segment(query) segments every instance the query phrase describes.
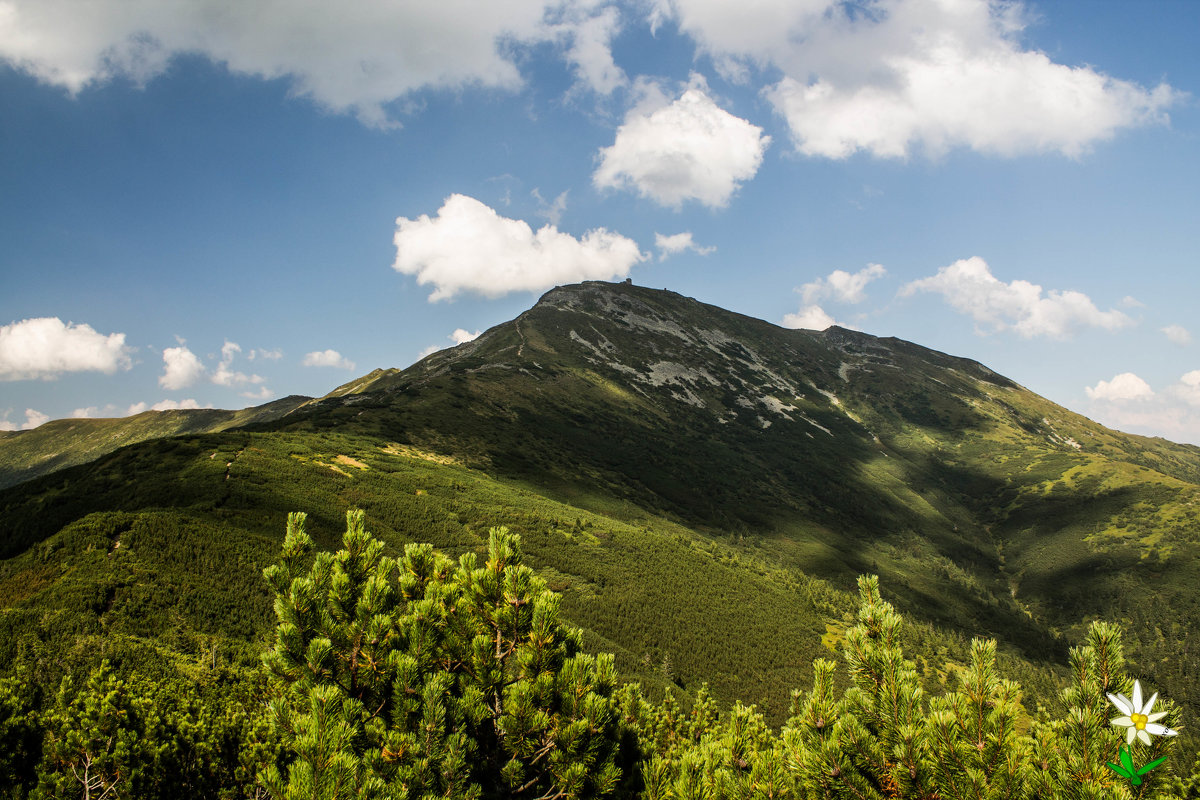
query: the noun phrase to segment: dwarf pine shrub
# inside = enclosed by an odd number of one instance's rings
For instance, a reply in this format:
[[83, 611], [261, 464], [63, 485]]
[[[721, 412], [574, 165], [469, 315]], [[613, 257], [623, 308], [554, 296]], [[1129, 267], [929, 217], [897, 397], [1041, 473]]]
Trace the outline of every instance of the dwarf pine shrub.
[[523, 564], [519, 538], [494, 528], [484, 565], [469, 553], [456, 564], [426, 546], [408, 545], [399, 560], [383, 555], [384, 546], [365, 532], [361, 512], [351, 512], [341, 552], [312, 556], [303, 515], [291, 515], [281, 563], [264, 573], [275, 592], [279, 625], [274, 646], [264, 659], [276, 682], [271, 715], [289, 756], [264, 772], [263, 783], [276, 798], [577, 798], [636, 795], [650, 800], [842, 800], [989, 800], [1180, 799], [1195, 796], [1200, 781], [1178, 779], [1154, 762], [1171, 751], [1173, 729], [1179, 712], [1168, 702], [1153, 717], [1126, 669], [1118, 627], [1094, 622], [1083, 645], [1070, 651], [1070, 684], [1031, 719], [1017, 684], [998, 673], [995, 641], [973, 640], [968, 665], [947, 665], [948, 687], [930, 697], [900, 645], [903, 619], [881, 595], [877, 577], [859, 578], [859, 611], [844, 643], [845, 691], [836, 691], [837, 663], [818, 658], [810, 691], [793, 693], [790, 717], [779, 732], [771, 730], [755, 707], [739, 704], [722, 714], [703, 687], [688, 710], [670, 694], [654, 705], [635, 684], [616, 689], [611, 657], [582, 654], [578, 632], [558, 622], [559, 599]]

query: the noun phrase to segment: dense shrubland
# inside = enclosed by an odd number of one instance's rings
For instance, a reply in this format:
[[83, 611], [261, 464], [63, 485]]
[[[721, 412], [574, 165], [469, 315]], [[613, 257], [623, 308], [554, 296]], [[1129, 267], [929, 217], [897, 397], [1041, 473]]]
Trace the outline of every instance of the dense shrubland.
[[[171, 664], [164, 654], [127, 651], [119, 661], [64, 675], [56, 688], [46, 688], [47, 654], [26, 651], [0, 685], [0, 791], [10, 797], [414, 798], [585, 797], [699, 798], [1200, 798], [1200, 774], [1164, 735], [1128, 747], [1129, 762], [1139, 768], [1169, 754], [1169, 761], [1132, 781], [1116, 773], [1125, 739], [1108, 694], [1138, 697], [1126, 672], [1119, 628], [1093, 623], [1083, 644], [1070, 651], [1070, 684], [1057, 696], [1022, 698], [1022, 687], [1000, 675], [994, 642], [975, 640], [964, 665], [945, 664], [945, 690], [931, 691], [901, 647], [902, 619], [882, 597], [876, 578], [861, 578], [858, 616], [841, 635], [845, 670], [825, 658], [814, 662], [812, 687], [792, 693], [789, 718], [774, 728], [754, 705], [720, 709], [703, 686], [689, 697], [618, 682], [611, 656], [587, 654], [579, 632], [561, 622], [559, 599], [524, 561], [521, 538], [501, 528], [490, 532], [486, 559], [468, 551], [455, 562], [427, 545], [410, 544], [395, 556], [365, 531], [362, 512], [350, 513], [340, 550], [316, 552], [301, 515], [290, 516], [281, 562], [266, 570], [278, 624], [260, 670], [215, 665]], [[1182, 728], [1177, 707], [1160, 700], [1161, 724]]]

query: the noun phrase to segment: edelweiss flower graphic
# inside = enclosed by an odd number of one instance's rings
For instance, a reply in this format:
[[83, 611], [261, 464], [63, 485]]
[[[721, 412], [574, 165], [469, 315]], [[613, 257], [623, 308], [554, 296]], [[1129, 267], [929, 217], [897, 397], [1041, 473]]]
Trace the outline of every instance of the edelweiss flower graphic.
[[1126, 739], [1129, 746], [1137, 738], [1147, 745], [1151, 743], [1150, 735], [1167, 736], [1175, 736], [1178, 732], [1156, 722], [1168, 712], [1151, 713], [1158, 695], [1157, 691], [1143, 706], [1141, 684], [1135, 680], [1132, 700], [1121, 694], [1107, 694], [1110, 700], [1124, 716], [1111, 719], [1111, 725], [1127, 727]]

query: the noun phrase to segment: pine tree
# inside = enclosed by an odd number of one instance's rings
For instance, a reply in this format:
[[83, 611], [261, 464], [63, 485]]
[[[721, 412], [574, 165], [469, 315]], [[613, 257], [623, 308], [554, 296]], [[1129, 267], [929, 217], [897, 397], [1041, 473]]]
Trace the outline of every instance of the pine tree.
[[[792, 714], [781, 733], [781, 749], [799, 798], [996, 798], [1062, 800], [1184, 797], [1189, 785], [1152, 771], [1137, 787], [1106, 765], [1117, 761], [1123, 737], [1109, 722], [1121, 713], [1107, 700], [1110, 693], [1129, 695], [1133, 682], [1125, 673], [1119, 628], [1108, 623], [1093, 623], [1085, 646], [1071, 650], [1072, 684], [1061, 693], [1066, 717], [1054, 720], [1043, 709], [1028, 736], [1019, 732], [1024, 712], [1018, 685], [998, 675], [994, 641], [974, 640], [969, 667], [947, 666], [956, 676], [954, 690], [930, 700], [927, 709], [912, 664], [904, 658], [899, 645], [900, 616], [879, 595], [876, 578], [860, 578], [859, 623], [847, 633], [845, 655], [852, 685], [839, 700], [833, 693], [834, 662], [816, 660], [812, 692], [793, 694]], [[1149, 746], [1134, 743], [1132, 753], [1136, 765], [1150, 764], [1167, 753], [1174, 740], [1156, 736]], [[1167, 701], [1160, 708], [1170, 713], [1162, 723], [1172, 725], [1178, 710]]]
[[[1121, 734], [1109, 721], [1120, 714], [1108, 700], [1109, 693], [1130, 695], [1133, 681], [1126, 673], [1120, 629], [1111, 623], [1096, 621], [1089, 628], [1086, 644], [1070, 651], [1071, 684], [1062, 692], [1061, 700], [1066, 710], [1065, 718], [1050, 721], [1042, 714], [1033, 729], [1034, 755], [1033, 787], [1036, 797], [1070, 800], [1091, 800], [1095, 798], [1146, 798], [1158, 796], [1160, 788], [1166, 791], [1170, 789], [1165, 770], [1149, 773], [1136, 788], [1106, 765], [1120, 762], [1119, 753], [1124, 744]], [[1156, 736], [1149, 747], [1135, 741], [1131, 748], [1137, 766], [1147, 764], [1170, 752], [1174, 739]], [[1173, 725], [1179, 709], [1165, 700], [1161, 707], [1170, 713], [1164, 722]]]
[[881, 596], [876, 576], [859, 577], [860, 605], [858, 624], [846, 632], [845, 656], [852, 684], [837, 707], [828, 741], [822, 743], [823, 759], [801, 761], [808, 766], [828, 764], [828, 777], [811, 773], [801, 779], [807, 786], [825, 785], [828, 796], [863, 798], [925, 797], [931, 794], [924, 698], [914, 665], [903, 656], [900, 641], [901, 618]]
[[834, 724], [841, 712], [839, 699], [834, 694], [833, 679], [837, 664], [827, 659], [817, 659], [814, 663], [814, 680], [812, 690], [806, 695], [797, 691], [793, 692], [791, 715], [782, 732], [781, 738], [788, 763], [796, 781], [798, 795], [807, 798], [837, 797], [844, 783], [843, 777], [852, 767], [848, 756], [842, 747], [840, 739], [834, 736]]
[[274, 796], [291, 800], [405, 796], [389, 789], [378, 771], [378, 742], [367, 731], [378, 733], [379, 717], [387, 707], [400, 656], [400, 642], [395, 627], [395, 596], [389, 592], [389, 579], [396, 565], [382, 554], [383, 544], [368, 539], [360, 515], [348, 515], [342, 551], [335, 556], [321, 552], [305, 575], [302, 565], [314, 546], [304, 530], [305, 514], [290, 514], [280, 563], [263, 571], [276, 596], [275, 608], [279, 621], [274, 648], [263, 657], [267, 667], [278, 679], [278, 696], [270, 705], [271, 716], [295, 758], [285, 774], [271, 766], [264, 775], [264, 782]]
[[144, 772], [150, 760], [147, 756], [145, 738], [141, 735], [145, 702], [137, 703], [129, 695], [124, 682], [115, 677], [109, 664], [106, 660], [90, 673], [84, 685], [78, 689], [70, 676], [63, 679], [53, 705], [41, 717], [45, 732], [42, 761], [39, 767], [38, 792], [47, 797], [80, 797], [84, 800], [104, 800], [108, 798], [136, 796], [145, 782]]
[[1023, 712], [1019, 687], [1013, 682], [1000, 678], [996, 670], [996, 645], [995, 641], [975, 639], [971, 645], [971, 664], [967, 669], [956, 671], [958, 689], [932, 699], [928, 723], [932, 783], [940, 796], [976, 800], [991, 798], [1020, 798], [1026, 796], [1031, 768], [1029, 741], [1018, 733], [1017, 724]]
[[349, 512], [341, 552], [317, 555], [305, 573], [312, 542], [303, 531], [304, 515], [291, 514], [281, 562], [264, 573], [275, 592], [279, 625], [274, 648], [263, 659], [275, 677], [278, 696], [271, 711], [292, 760], [282, 769], [267, 769], [263, 780], [277, 798], [442, 797], [589, 798], [613, 794], [621, 778], [618, 760], [621, 726], [613, 696], [615, 677], [612, 657], [583, 654], [580, 633], [558, 622], [559, 600], [523, 561], [519, 537], [493, 528], [486, 564], [469, 553], [456, 565], [426, 545], [408, 545], [400, 562], [383, 556], [383, 544], [365, 533], [362, 512]]
[[37, 700], [35, 690], [22, 675], [0, 678], [0, 796], [21, 798], [36, 780], [36, 766], [40, 758], [42, 734], [36, 710]]

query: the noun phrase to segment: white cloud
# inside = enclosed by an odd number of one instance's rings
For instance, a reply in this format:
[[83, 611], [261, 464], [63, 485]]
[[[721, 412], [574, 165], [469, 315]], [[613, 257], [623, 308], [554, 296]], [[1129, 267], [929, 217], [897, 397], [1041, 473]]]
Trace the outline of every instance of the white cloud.
[[1088, 397], [1094, 400], [1104, 400], [1118, 402], [1141, 401], [1152, 399], [1155, 395], [1149, 384], [1134, 373], [1127, 372], [1116, 375], [1111, 381], [1100, 380], [1095, 387], [1086, 387], [1085, 390]]
[[564, 47], [566, 60], [573, 65], [577, 80], [577, 84], [602, 94], [607, 95], [628, 84], [628, 80], [624, 73], [614, 62], [611, 50], [611, 41], [621, 29], [619, 10], [614, 6], [601, 7], [590, 3], [564, 3], [557, 11], [562, 21], [549, 23], [548, 28], [559, 40]]
[[1093, 404], [1088, 410], [1089, 415], [1110, 427], [1153, 436], [1163, 436], [1175, 440], [1200, 444], [1200, 369], [1183, 374], [1178, 381], [1156, 393], [1148, 383], [1132, 373], [1121, 373], [1109, 381], [1099, 381], [1095, 387], [1086, 387], [1085, 391]]
[[[180, 401], [165, 399], [151, 406], [150, 409], [156, 411], [179, 410], [194, 410], [204, 408], [212, 408], [211, 404], [201, 406], [195, 399], [190, 398]], [[130, 407], [131, 413], [141, 413], [133, 409], [140, 407], [143, 411], [146, 404], [140, 403]]]
[[805, 284], [799, 288], [803, 303], [798, 312], [785, 315], [781, 324], [785, 327], [823, 330], [833, 325], [854, 329], [850, 324], [836, 322], [819, 304], [822, 300], [831, 299], [836, 302], [855, 304], [865, 300], [865, 289], [868, 284], [886, 274], [886, 269], [880, 264], [871, 264], [855, 273], [849, 273], [843, 270], [835, 270], [827, 276]]
[[[206, 379], [219, 386], [234, 387], [251, 385], [260, 387], [256, 390], [241, 392], [242, 396], [257, 400], [266, 399], [274, 393], [263, 385], [266, 379], [257, 374], [248, 374], [232, 369], [233, 362], [242, 349], [237, 343], [226, 340], [222, 346], [220, 363], [210, 373], [199, 358], [177, 337], [180, 343], [178, 347], [167, 348], [163, 350], [164, 370], [158, 381], [160, 386], [170, 391], [177, 391], [193, 385], [198, 381]], [[250, 351], [247, 359], [277, 360], [282, 357], [282, 351], [255, 349]], [[132, 409], [139, 405], [144, 409], [144, 404], [135, 404], [129, 413], [141, 413]]]
[[936, 275], [909, 283], [901, 289], [900, 296], [910, 296], [918, 292], [931, 292], [939, 294], [956, 310], [969, 315], [978, 323], [996, 331], [1012, 329], [1023, 337], [1045, 336], [1064, 339], [1080, 327], [1098, 327], [1114, 331], [1132, 324], [1132, 320], [1119, 310], [1100, 311], [1088, 296], [1077, 291], [1048, 290], [1044, 295], [1042, 286], [1020, 279], [1005, 284], [993, 276], [987, 263], [979, 257], [970, 257], [941, 268]]
[[307, 97], [328, 110], [353, 113], [368, 125], [390, 125], [389, 104], [420, 89], [456, 89], [473, 86], [512, 90], [523, 84], [517, 65], [522, 47], [550, 41], [575, 69], [581, 83], [605, 93], [622, 84], [623, 75], [613, 62], [608, 45], [620, 27], [616, 10], [588, 0], [511, 0], [501, 3], [454, 0], [426, 3], [357, 0], [339, 4], [334, 14], [326, 4], [285, 0], [157, 2], [150, 0], [6, 0], [0, 4], [0, 60], [73, 93], [122, 75], [142, 84], [164, 72], [176, 54], [199, 54], [235, 73], [271, 80], [286, 78], [294, 95]]
[[693, 239], [693, 235], [689, 230], [680, 233], [671, 235], [665, 235], [655, 232], [655, 246], [660, 252], [659, 261], [664, 260], [668, 257], [690, 250], [700, 255], [709, 255], [716, 250], [716, 246], [701, 246], [696, 244]]
[[692, 83], [677, 100], [668, 104], [661, 91], [651, 84], [642, 84], [646, 98], [628, 113], [611, 146], [599, 150], [600, 165], [592, 176], [596, 188], [631, 189], [661, 205], [679, 209], [685, 201], [694, 200], [712, 208], [724, 207], [741, 183], [750, 179], [756, 174], [770, 140], [760, 128], [721, 109], [708, 95], [702, 79], [694, 77]]
[[727, 77], [744, 80], [756, 69], [763, 75], [778, 69], [784, 76], [763, 93], [789, 125], [796, 150], [807, 155], [841, 159], [863, 150], [879, 157], [906, 157], [916, 148], [934, 157], [956, 146], [1002, 156], [1055, 151], [1075, 158], [1123, 128], [1167, 121], [1166, 109], [1183, 96], [1164, 84], [1150, 90], [1106, 75], [1089, 66], [1073, 67], [1053, 62], [1046, 54], [1023, 47], [1019, 37], [1025, 25], [1023, 4], [985, 0], [871, 0], [855, 4], [824, 0], [763, 0], [753, 3], [730, 3], [725, 0], [658, 0], [655, 19], [674, 18]]
[[[132, 404], [122, 411], [111, 404], [107, 405], [103, 410], [104, 416], [133, 416], [149, 411], [212, 409], [213, 405], [209, 404], [202, 406], [195, 399], [189, 398], [182, 400], [165, 399], [151, 406], [143, 400]], [[71, 417], [95, 418], [102, 411], [95, 406], [74, 411]]]
[[63, 323], [61, 319], [45, 317], [24, 320], [0, 327], [0, 380], [53, 379], [65, 372], [96, 371], [111, 374], [131, 366], [130, 349], [125, 346], [125, 333], [100, 334], [86, 324]]
[[274, 396], [274, 392], [265, 386], [261, 386], [257, 391], [245, 391], [240, 393], [240, 396], [255, 401], [265, 401]]
[[166, 348], [163, 352], [163, 359], [165, 366], [163, 375], [158, 380], [159, 385], [169, 391], [173, 391], [188, 387], [204, 377], [206, 371], [198, 357], [182, 344], [178, 347]]
[[[482, 334], [481, 330], [470, 332], [462, 328], [458, 328], [446, 337], [453, 342], [453, 346], [457, 346], [475, 340]], [[446, 349], [446, 345], [433, 344], [421, 350], [418, 356], [418, 360], [422, 359], [432, 354], [441, 350]]]
[[800, 290], [805, 304], [812, 304], [828, 297], [844, 303], [860, 303], [865, 297], [864, 292], [866, 285], [886, 274], [886, 269], [880, 264], [871, 264], [854, 274], [841, 270], [835, 270], [826, 277], [803, 285]]
[[1183, 375], [1178, 382], [1167, 390], [1171, 396], [1184, 402], [1191, 406], [1200, 408], [1200, 370], [1194, 370]]
[[22, 427], [23, 429], [28, 430], [36, 428], [47, 422], [51, 419], [49, 415], [42, 413], [31, 408], [26, 409], [26, 420]]
[[430, 301], [448, 299], [465, 290], [494, 298], [513, 291], [550, 289], [554, 285], [590, 279], [607, 280], [626, 276], [632, 266], [646, 258], [634, 241], [601, 228], [589, 231], [579, 240], [548, 224], [534, 233], [527, 222], [501, 217], [493, 209], [473, 198], [457, 194], [448, 197], [435, 218], [423, 215], [416, 219], [398, 218], [394, 242], [398, 252], [393, 267], [400, 273], [416, 276], [419, 284], [435, 286]]
[[567, 207], [567, 198], [569, 190], [565, 190], [561, 193], [551, 202], [547, 203], [543, 198], [539, 190], [536, 188], [531, 191], [531, 196], [539, 202], [538, 216], [547, 220], [551, 225], [556, 226], [561, 222], [561, 218]]
[[1185, 328], [1177, 324], [1173, 324], [1160, 329], [1172, 343], [1182, 346], [1189, 345], [1192, 340], [1190, 332]]
[[335, 350], [329, 349], [322, 351], [315, 351], [307, 353], [302, 360], [302, 365], [309, 367], [327, 367], [350, 370], [355, 369], [355, 363], [346, 358]]
[[1193, 371], [1185, 374], [1174, 386], [1170, 386], [1166, 391], [1170, 397], [1187, 404], [1193, 408], [1200, 409], [1200, 369], [1193, 369]]
[[5, 412], [4, 419], [0, 419], [0, 431], [32, 430], [49, 421], [51, 417], [32, 408], [27, 408], [25, 413], [26, 417], [24, 423], [18, 426], [16, 423], [8, 421], [7, 417], [9, 412]]
[[[77, 408], [73, 410], [69, 416], [72, 419], [86, 419], [113, 418], [127, 416], [133, 413], [138, 413], [127, 410], [123, 410], [114, 404], [109, 403], [102, 407], [98, 406], [92, 406]], [[144, 410], [146, 405], [142, 402], [140, 410]]]
[[838, 324], [827, 312], [818, 305], [813, 304], [802, 307], [798, 312], [785, 315], [781, 323], [783, 327], [798, 329], [808, 329], [820, 331]]
[[236, 343], [226, 340], [221, 348], [222, 359], [210, 377], [213, 384], [230, 387], [251, 384], [257, 385], [263, 383], [265, 379], [261, 376], [256, 374], [246, 374], [232, 369], [232, 364], [237, 354], [241, 352], [241, 347]]

